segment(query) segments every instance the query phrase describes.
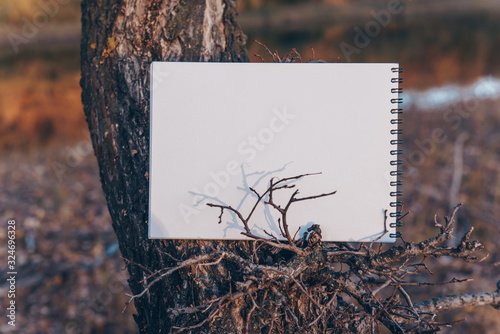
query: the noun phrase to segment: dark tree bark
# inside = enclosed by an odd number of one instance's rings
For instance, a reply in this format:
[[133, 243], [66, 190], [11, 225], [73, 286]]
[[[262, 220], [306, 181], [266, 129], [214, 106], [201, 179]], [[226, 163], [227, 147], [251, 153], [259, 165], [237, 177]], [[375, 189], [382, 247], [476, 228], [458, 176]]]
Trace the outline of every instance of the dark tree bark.
[[[234, 1], [137, 1], [131, 0], [111, 1], [82, 1], [82, 40], [81, 45], [82, 81], [82, 98], [96, 156], [99, 163], [101, 181], [123, 257], [139, 265], [128, 265], [132, 293], [140, 293], [145, 286], [140, 281], [159, 269], [175, 265], [173, 258], [185, 258], [210, 251], [218, 244], [207, 242], [192, 242], [153, 241], [148, 239], [149, 108], [149, 66], [151, 61], [163, 60], [176, 61], [249, 61], [245, 49], [245, 37], [235, 22], [236, 13]], [[172, 321], [166, 309], [181, 305], [192, 305], [213, 297], [209, 290], [224, 290], [228, 288], [223, 272], [207, 278], [207, 291], [198, 291], [189, 271], [172, 276], [172, 280], [155, 285], [144, 298], [135, 300], [137, 311], [136, 320], [141, 331], [151, 333], [169, 332]], [[247, 252], [248, 242], [230, 245], [241, 252]], [[235, 317], [235, 324], [225, 323], [224, 328], [242, 328]]]
[[[129, 0], [84, 0], [82, 4], [81, 83], [84, 108], [100, 170], [100, 177], [115, 231], [130, 274], [129, 284], [137, 311], [135, 318], [141, 333], [372, 333], [380, 323], [394, 333], [416, 333], [440, 328], [431, 315], [437, 310], [484, 304], [498, 305], [500, 291], [483, 294], [469, 295], [465, 298], [450, 296], [413, 305], [404, 289], [406, 271], [415, 268], [415, 264], [403, 261], [420, 256], [451, 256], [471, 260], [473, 252], [483, 247], [478, 243], [469, 239], [469, 232], [456, 247], [442, 246], [443, 242], [451, 237], [454, 213], [441, 228], [436, 237], [417, 244], [407, 243], [387, 249], [373, 249], [371, 245], [321, 244], [319, 229], [312, 229], [309, 237], [296, 241], [289, 238], [287, 243], [256, 241], [224, 242], [220, 241], [148, 240], [149, 99], [149, 67], [151, 60], [239, 62], [248, 61], [245, 49], [245, 37], [236, 23], [235, 2], [230, 0], [155, 0], [151, 1]], [[385, 289], [392, 289], [392, 298], [379, 299], [377, 293]], [[343, 263], [348, 270], [336, 271], [336, 263]]]

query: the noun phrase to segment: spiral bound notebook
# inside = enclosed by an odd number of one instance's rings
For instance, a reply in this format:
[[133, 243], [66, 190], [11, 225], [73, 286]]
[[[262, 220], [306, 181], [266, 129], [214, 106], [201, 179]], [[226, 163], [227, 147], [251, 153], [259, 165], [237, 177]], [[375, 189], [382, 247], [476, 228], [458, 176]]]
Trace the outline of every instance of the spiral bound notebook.
[[[293, 201], [287, 209], [287, 224], [290, 235], [298, 239], [314, 224], [320, 225], [324, 241], [371, 241], [392, 242], [400, 235], [397, 229], [401, 215], [401, 174], [399, 114], [401, 70], [398, 64], [340, 64], [204, 63], [153, 62], [151, 66], [151, 94], [149, 232], [149, 238], [192, 239], [247, 239], [245, 227], [236, 211], [245, 217], [254, 210], [247, 224], [252, 234], [265, 238], [285, 239], [282, 217], [277, 207], [285, 208], [291, 197], [306, 199], [301, 201]], [[270, 183], [304, 174], [315, 174], [280, 183], [285, 186], [273, 192], [271, 205], [268, 190]], [[221, 214], [220, 206], [232, 207], [233, 211], [227, 209]], [[313, 197], [332, 192], [336, 194]]]

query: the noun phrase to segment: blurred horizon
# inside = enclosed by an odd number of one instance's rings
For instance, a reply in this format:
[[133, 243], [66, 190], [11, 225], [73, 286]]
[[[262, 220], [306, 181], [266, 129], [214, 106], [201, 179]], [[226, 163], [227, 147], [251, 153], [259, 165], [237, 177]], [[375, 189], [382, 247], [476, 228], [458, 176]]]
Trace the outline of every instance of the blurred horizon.
[[[367, 1], [326, 0], [322, 1], [267, 1], [250, 0], [239, 2], [239, 22], [248, 38], [247, 47], [250, 60], [257, 63], [262, 57], [271, 63], [272, 58], [256, 40], [283, 56], [294, 47], [301, 55], [304, 62], [314, 56], [329, 62], [399, 62], [404, 70], [404, 87], [419, 91], [450, 85], [469, 85], [484, 76], [500, 77], [500, 58], [497, 50], [500, 43], [500, 2], [492, 0], [475, 1], [469, 0], [437, 1], [401, 1], [399, 12], [394, 14], [389, 13], [387, 2], [377, 0]], [[79, 133], [86, 128], [83, 112], [64, 113], [63, 109], [74, 110], [80, 102], [79, 72], [80, 10], [78, 1], [69, 1], [56, 7], [44, 9], [37, 0], [18, 1], [3, 0], [0, 18], [0, 74], [4, 79], [0, 83], [3, 92], [0, 96], [0, 149], [28, 149], [36, 139], [35, 147], [60, 141], [80, 140]], [[45, 24], [36, 29], [33, 20], [41, 10], [55, 13]], [[377, 22], [380, 31], [372, 38], [366, 33], [366, 25]], [[29, 110], [37, 108], [40, 103], [48, 105], [43, 115]], [[355, 38], [368, 45], [358, 48]], [[33, 135], [16, 138], [16, 132]], [[32, 35], [23, 38], [23, 28]], [[379, 25], [383, 20], [387, 20], [387, 27]]]

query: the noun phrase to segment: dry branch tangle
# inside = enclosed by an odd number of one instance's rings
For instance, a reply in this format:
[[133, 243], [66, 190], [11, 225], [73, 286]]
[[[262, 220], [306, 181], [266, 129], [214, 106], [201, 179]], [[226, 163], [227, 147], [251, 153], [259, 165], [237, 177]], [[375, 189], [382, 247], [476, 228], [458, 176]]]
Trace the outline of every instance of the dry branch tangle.
[[[298, 180], [307, 176], [316, 175], [321, 173], [314, 174], [304, 174], [292, 177], [289, 177], [277, 180], [273, 178], [269, 181], [269, 186], [265, 192], [260, 194], [253, 188], [248, 189], [256, 195], [257, 199], [251, 210], [246, 217], [236, 209], [231, 206], [208, 203], [206, 204], [211, 207], [216, 207], [221, 209], [221, 213], [219, 217], [219, 223], [221, 223], [224, 210], [230, 211], [236, 214], [245, 229], [241, 234], [253, 239], [262, 241], [274, 247], [291, 251], [300, 256], [306, 256], [307, 252], [297, 246], [295, 238], [290, 232], [287, 222], [288, 211], [293, 203], [308, 200], [334, 195], [337, 191], [307, 197], [299, 198], [297, 196], [299, 192], [297, 188], [290, 197], [284, 208], [274, 202], [273, 195], [276, 191], [295, 188], [295, 185], [289, 185], [287, 182]], [[277, 237], [264, 230], [265, 233], [270, 236], [270, 239], [263, 238], [252, 233], [248, 224], [254, 212], [261, 202], [265, 205], [269, 205], [280, 213], [281, 217], [278, 220], [278, 226], [282, 236], [288, 241], [288, 244], [280, 243]], [[312, 234], [305, 241], [304, 237], [301, 241], [310, 243], [310, 239], [319, 233], [319, 240], [321, 237], [321, 232], [319, 228], [314, 234], [315, 225], [307, 231]], [[267, 195], [267, 201], [263, 200]]]
[[[487, 293], [471, 294], [440, 297], [414, 304], [404, 287], [408, 285], [419, 286], [460, 283], [468, 280], [453, 280], [437, 283], [408, 281], [407, 277], [421, 268], [427, 269], [423, 262], [410, 262], [418, 256], [453, 256], [469, 261], [477, 259], [471, 254], [483, 248], [479, 242], [469, 240], [472, 229], [467, 233], [456, 247], [442, 246], [443, 242], [451, 238], [456, 214], [460, 205], [455, 208], [449, 218], [445, 216], [445, 224], [441, 225], [436, 222], [439, 232], [436, 236], [418, 243], [406, 242], [383, 251], [374, 249], [372, 244], [361, 244], [357, 249], [348, 244], [338, 243], [323, 244], [320, 239], [321, 233], [319, 226], [315, 226], [299, 240], [292, 238], [285, 221], [287, 212], [292, 203], [332, 195], [336, 192], [303, 198], [297, 198], [298, 190], [294, 191], [287, 203], [283, 207], [273, 201], [273, 192], [296, 187], [289, 183], [311, 174], [306, 174], [279, 180], [272, 179], [263, 195], [254, 190], [256, 201], [249, 214], [245, 215], [232, 207], [213, 204], [209, 206], [221, 209], [220, 222], [225, 209], [235, 213], [246, 230], [241, 233], [254, 239], [254, 252], [251, 257], [245, 258], [230, 251], [220, 251], [214, 248], [211, 253], [181, 261], [176, 266], [156, 272], [142, 292], [131, 297], [130, 301], [142, 296], [158, 281], [186, 267], [194, 267], [196, 271], [208, 266], [237, 268], [241, 279], [230, 278], [228, 283], [236, 288], [199, 305], [179, 308], [171, 308], [167, 311], [173, 319], [188, 315], [198, 314], [202, 319], [187, 326], [174, 326], [176, 333], [198, 329], [213, 322], [220, 313], [233, 304], [246, 303], [245, 328], [248, 333], [276, 331], [286, 333], [292, 330], [299, 333], [374, 333], [380, 324], [394, 333], [413, 333], [434, 332], [446, 324], [434, 321], [436, 314], [445, 310], [470, 306], [486, 305], [499, 306], [500, 290]], [[267, 239], [252, 234], [248, 224], [258, 204], [271, 206], [281, 214], [282, 219], [280, 228], [284, 242], [274, 235]], [[261, 264], [267, 254], [274, 254], [282, 257], [281, 261], [267, 261], [273, 264]], [[333, 268], [339, 264], [345, 264], [349, 269], [338, 271]], [[382, 290], [388, 297], [382, 299]], [[269, 309], [275, 312], [269, 315]]]

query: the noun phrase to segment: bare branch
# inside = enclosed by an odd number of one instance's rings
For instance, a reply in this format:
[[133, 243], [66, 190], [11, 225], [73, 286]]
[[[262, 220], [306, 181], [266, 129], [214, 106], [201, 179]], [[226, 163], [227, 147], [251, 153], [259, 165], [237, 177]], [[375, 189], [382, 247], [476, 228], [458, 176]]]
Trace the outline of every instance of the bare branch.
[[332, 191], [334, 192], [319, 194], [321, 195], [316, 195], [300, 198], [293, 198], [292, 202], [297, 202], [307, 200], [315, 199], [323, 197], [330, 196], [336, 194], [337, 191]]
[[241, 234], [256, 240], [262, 241], [267, 244], [280, 249], [288, 250], [294, 252], [299, 256], [303, 256], [307, 255], [307, 252], [299, 248], [292, 245], [280, 243], [278, 243], [271, 241], [273, 239], [266, 239], [258, 236], [251, 233], [247, 233], [243, 232]]
[[373, 266], [382, 266], [389, 263], [399, 261], [405, 258], [421, 255], [446, 256], [445, 255], [457, 257], [468, 257], [472, 253], [483, 248], [479, 242], [469, 243], [467, 238], [459, 248], [460, 249], [453, 249], [449, 247], [436, 247], [441, 243], [451, 238], [454, 227], [453, 225], [456, 213], [461, 206], [459, 203], [454, 209], [450, 218], [445, 217], [446, 223], [441, 229], [441, 232], [436, 236], [418, 243], [412, 243], [408, 242], [402, 245], [393, 247], [381, 254], [375, 255], [371, 261]]
[[[183, 261], [182, 263], [175, 267], [171, 268], [154, 279], [153, 281], [149, 282], [141, 293], [135, 295], [131, 295], [127, 294], [130, 298], [128, 302], [126, 303], [122, 313], [125, 311], [128, 306], [134, 299], [142, 297], [152, 286], [163, 278], [175, 272], [180, 269], [197, 264], [201, 262], [214, 259], [216, 254], [206, 254], [200, 256]], [[223, 253], [219, 256], [222, 258], [227, 255]], [[154, 274], [160, 274], [158, 272]]]
[[490, 305], [494, 307], [500, 307], [500, 288], [494, 291], [485, 293], [461, 294], [435, 298], [418, 303], [414, 305], [415, 310], [420, 313], [437, 313], [442, 311], [475, 306]]

